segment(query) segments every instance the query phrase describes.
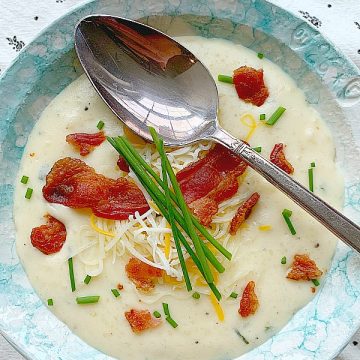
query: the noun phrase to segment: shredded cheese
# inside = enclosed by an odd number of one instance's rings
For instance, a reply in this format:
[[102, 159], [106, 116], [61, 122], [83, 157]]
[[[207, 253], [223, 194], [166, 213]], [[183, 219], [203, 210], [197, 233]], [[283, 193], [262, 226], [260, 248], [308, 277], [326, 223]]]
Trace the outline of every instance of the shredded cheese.
[[249, 128], [249, 130], [244, 140], [248, 142], [253, 135], [253, 134], [257, 127], [257, 123], [253, 115], [249, 113], [247, 113], [243, 115], [242, 116], [240, 119], [241, 123], [247, 127]]
[[225, 315], [224, 317], [224, 312], [220, 304], [217, 300], [214, 294], [212, 293], [210, 293], [210, 300], [214, 308], [216, 314], [219, 320], [220, 321], [224, 321]]
[[[170, 233], [166, 233], [164, 236], [164, 240], [165, 244], [164, 253], [166, 258], [169, 259], [170, 255], [171, 243], [171, 235]], [[169, 224], [167, 224], [167, 228], [170, 228]]]
[[261, 225], [257, 228], [261, 231], [268, 231], [272, 229], [272, 226], [270, 225]]
[[100, 234], [110, 237], [115, 237], [115, 234], [112, 233], [104, 230], [98, 227], [96, 223], [95, 224], [96, 216], [93, 214], [91, 214], [90, 219], [90, 224], [94, 231], [95, 231]]

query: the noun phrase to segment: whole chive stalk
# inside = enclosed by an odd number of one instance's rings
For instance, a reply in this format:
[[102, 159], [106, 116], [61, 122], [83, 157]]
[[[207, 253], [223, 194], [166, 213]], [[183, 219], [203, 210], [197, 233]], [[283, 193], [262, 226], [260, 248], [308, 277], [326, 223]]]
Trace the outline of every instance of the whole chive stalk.
[[261, 153], [262, 149], [262, 147], [260, 146], [258, 147], [251, 148], [253, 149], [253, 150], [259, 153]]
[[33, 189], [31, 188], [27, 188], [25, 195], [26, 200], [27, 199], [31, 199], [33, 191]]
[[282, 213], [284, 219], [292, 235], [295, 235], [296, 233], [296, 231], [290, 219], [291, 215], [292, 215], [292, 211], [288, 210], [289, 209], [284, 209]]
[[48, 306], [53, 306], [54, 302], [53, 304], [53, 299], [51, 298], [50, 297], [47, 301]]
[[238, 295], [236, 292], [232, 292], [229, 297], [230, 297], [234, 299], [235, 299], [239, 296]]
[[281, 259], [281, 264], [285, 265], [287, 263], [287, 259], [286, 256], [283, 256]]
[[316, 286], [316, 287], [320, 285], [320, 282], [316, 279], [312, 279], [311, 281], [313, 282], [314, 286]]
[[22, 179], [19, 181], [23, 184], [27, 184], [29, 179], [29, 177], [24, 175], [20, 178]]
[[161, 313], [158, 311], [154, 311], [153, 314], [155, 318], [161, 318]]
[[73, 267], [73, 261], [72, 257], [68, 259], [68, 263], [69, 273], [71, 288], [72, 292], [74, 292], [76, 290], [75, 279]]
[[168, 210], [170, 220], [170, 224], [172, 231], [177, 252], [186, 285], [187, 290], [190, 291], [192, 290], [192, 286], [186, 266], [180, 242], [176, 228], [176, 225], [173, 212], [173, 207], [171, 202], [170, 191], [168, 185], [167, 173], [166, 166], [166, 156], [164, 148], [163, 142], [161, 139], [158, 150], [161, 158], [162, 170], [162, 174], [163, 180], [165, 187], [164, 191], [166, 200], [166, 206]]
[[270, 117], [266, 122], [267, 125], [274, 125], [279, 119], [286, 110], [287, 109], [281, 106], [280, 106]]
[[91, 304], [99, 302], [100, 296], [85, 296], [83, 297], [77, 297], [76, 300], [77, 304]]
[[115, 297], [116, 298], [120, 296], [120, 294], [118, 290], [114, 288], [115, 289], [111, 289], [111, 291]]
[[176, 321], [169, 316], [168, 317], [167, 315], [166, 320], [173, 328], [176, 328], [178, 325]]
[[[195, 249], [197, 255], [200, 261], [205, 275], [205, 279], [210, 283], [212, 283], [214, 279], [209, 266], [206, 259], [203, 247], [200, 242], [198, 235], [195, 230], [195, 228], [191, 218], [189, 210], [185, 201], [179, 185], [170, 163], [168, 159], [165, 157], [166, 170], [168, 174], [176, 196], [178, 200], [178, 204], [180, 208], [189, 232], [190, 237], [193, 242]], [[149, 127], [149, 129], [154, 142], [159, 152], [160, 146], [159, 138], [154, 128]]]
[[97, 125], [97, 127], [100, 131], [101, 130], [104, 128], [105, 123], [101, 120], [100, 120]]
[[92, 278], [90, 275], [86, 275], [86, 276], [83, 282], [88, 285], [90, 282]]
[[192, 295], [193, 298], [197, 300], [200, 299], [200, 293], [196, 292], [195, 291]]
[[233, 84], [233, 77], [231, 76], [219, 74], [218, 77], [218, 81], [222, 82], [227, 83]]

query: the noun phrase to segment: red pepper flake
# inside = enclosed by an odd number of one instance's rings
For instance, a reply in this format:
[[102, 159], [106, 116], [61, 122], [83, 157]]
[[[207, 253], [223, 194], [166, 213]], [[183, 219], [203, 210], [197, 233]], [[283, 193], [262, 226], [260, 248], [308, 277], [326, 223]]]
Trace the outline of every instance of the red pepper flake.
[[150, 209], [143, 194], [134, 182], [121, 177], [115, 180], [96, 173], [94, 169], [81, 160], [68, 157], [57, 161], [53, 166], [46, 178], [46, 183], [42, 190], [44, 198], [51, 203], [57, 203], [74, 208], [90, 208], [96, 216], [109, 219], [120, 220], [125, 220], [137, 211], [142, 214]]
[[311, 280], [319, 278], [324, 273], [320, 270], [319, 270], [316, 264], [307, 254], [303, 254], [299, 255], [298, 254], [294, 256], [294, 260], [289, 273], [287, 275], [287, 279], [298, 280]]
[[80, 150], [80, 154], [81, 156], [85, 156], [89, 154], [96, 147], [103, 143], [106, 139], [106, 138], [103, 131], [100, 131], [100, 132], [92, 134], [82, 133], [78, 133], [70, 134], [66, 136], [66, 142], [67, 142]]
[[235, 235], [235, 234], [239, 228], [250, 215], [254, 206], [256, 205], [260, 197], [260, 195], [256, 192], [255, 192], [239, 207], [236, 213], [231, 221], [229, 233], [230, 231], [230, 234]]
[[148, 291], [152, 290], [155, 286], [154, 279], [162, 277], [163, 273], [163, 270], [156, 268], [145, 263], [134, 257], [131, 257], [125, 267], [128, 278], [136, 285], [136, 288], [144, 291]]
[[254, 315], [257, 310], [259, 306], [259, 302], [257, 296], [255, 292], [255, 283], [254, 281], [250, 281], [246, 286], [243, 292], [242, 297], [240, 301], [240, 307], [238, 311], [242, 318], [243, 317], [247, 317], [250, 315]]
[[285, 157], [284, 150], [284, 144], [280, 143], [276, 144], [275, 144], [273, 149], [270, 155], [270, 161], [284, 171], [289, 174], [293, 174], [294, 170], [293, 166], [290, 163]]
[[233, 81], [239, 98], [243, 100], [259, 107], [265, 102], [269, 95], [268, 89], [264, 83], [263, 74], [263, 70], [261, 69], [257, 70], [251, 67], [246, 66], [242, 66], [234, 71], [233, 77]]
[[65, 242], [67, 233], [64, 224], [55, 218], [50, 215], [45, 215], [47, 223], [38, 227], [33, 228], [30, 236], [32, 245], [43, 253], [47, 255], [59, 252]]
[[119, 160], [118, 158], [117, 164], [120, 170], [125, 172], [128, 173], [130, 172], [129, 166], [126, 160], [120, 155], [119, 156]]
[[159, 319], [154, 318], [148, 310], [140, 310], [132, 309], [129, 311], [125, 312], [125, 317], [129, 323], [133, 332], [138, 333], [148, 329], [154, 328], [160, 325], [162, 321]]

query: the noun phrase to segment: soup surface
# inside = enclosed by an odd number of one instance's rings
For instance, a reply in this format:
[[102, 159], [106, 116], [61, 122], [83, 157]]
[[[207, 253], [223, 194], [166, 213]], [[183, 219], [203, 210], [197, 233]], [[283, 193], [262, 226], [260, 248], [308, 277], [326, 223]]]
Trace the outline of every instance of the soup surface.
[[[234, 255], [230, 262], [217, 254], [226, 270], [218, 276], [217, 285], [222, 295], [220, 306], [224, 314], [224, 320], [212, 302], [207, 287], [192, 273], [193, 287], [201, 296], [195, 300], [185, 289], [177, 263], [176, 251], [172, 242], [167, 257], [175, 262], [163, 260], [162, 265], [167, 275], [156, 281], [155, 288], [148, 292], [139, 291], [126, 275], [125, 266], [131, 256], [151, 258], [150, 238], [158, 241], [157, 254], [166, 247], [167, 225], [151, 202], [150, 218], [155, 219], [159, 233], [153, 235], [143, 230], [137, 221], [127, 233], [123, 228], [128, 221], [114, 221], [94, 217], [89, 210], [71, 208], [47, 202], [42, 194], [46, 176], [55, 162], [61, 158], [70, 157], [82, 159], [99, 173], [114, 179], [126, 175], [117, 167], [118, 154], [106, 140], [86, 156], [80, 156], [79, 151], [65, 141], [66, 135], [73, 133], [96, 133], [99, 120], [105, 123], [103, 130], [107, 136], [123, 135], [122, 125], [95, 92], [86, 77], [82, 75], [54, 99], [44, 111], [29, 137], [20, 167], [14, 209], [17, 234], [17, 251], [31, 283], [45, 303], [51, 297], [54, 305], [48, 308], [73, 331], [91, 345], [116, 358], [137, 360], [152, 359], [195, 359], [226, 359], [233, 358], [261, 344], [287, 323], [294, 313], [312, 299], [318, 288], [310, 281], [294, 281], [286, 277], [296, 254], [308, 254], [323, 272], [322, 282], [330, 265], [336, 242], [335, 238], [302, 210], [250, 168], [239, 178], [240, 185], [237, 195], [221, 204], [211, 226], [212, 233]], [[233, 85], [217, 82], [220, 105], [219, 121], [223, 127], [233, 135], [246, 140], [254, 147], [261, 147], [261, 155], [268, 159], [275, 143], [286, 144], [285, 155], [294, 168], [293, 177], [308, 187], [308, 170], [314, 161], [314, 192], [336, 207], [341, 208], [343, 197], [343, 179], [335, 164], [335, 151], [331, 135], [317, 112], [308, 105], [303, 94], [289, 76], [266, 58], [261, 59], [252, 51], [224, 40], [195, 37], [183, 37], [178, 40], [202, 60], [216, 80], [218, 74], [232, 75], [233, 70], [244, 65], [263, 70], [265, 83], [269, 91], [269, 97], [262, 106], [258, 107], [239, 99]], [[60, 252], [47, 256], [31, 245], [30, 237], [32, 229], [44, 223], [44, 214], [50, 214], [65, 225], [67, 233], [66, 241]], [[160, 326], [137, 334], [132, 331], [123, 313], [131, 309], [158, 311], [162, 314]], [[176, 172], [198, 158], [212, 145], [205, 142], [168, 153]], [[256, 191], [260, 194], [260, 199], [249, 217], [233, 237], [228, 234], [230, 221], [240, 204]], [[253, 316], [241, 317], [238, 312], [241, 295], [248, 281], [255, 281], [259, 307]], [[135, 144], [147, 161], [158, 166], [159, 160], [153, 145]], [[281, 105], [287, 110], [273, 126], [266, 125], [258, 117], [264, 113], [268, 118]], [[89, 295], [100, 295], [99, 303], [84, 305], [76, 304], [75, 298]], [[168, 303], [172, 318], [179, 324], [175, 329], [166, 322], [162, 310], [162, 303]], [[68, 260], [73, 258], [76, 289], [73, 293], [70, 288]], [[284, 209], [292, 210], [291, 221], [297, 233], [292, 235], [282, 215]], [[111, 291], [119, 284], [124, 285], [118, 298]], [[27, 187], [33, 188], [32, 199], [25, 199], [24, 195]], [[23, 174], [30, 178], [26, 185], [19, 182]], [[93, 276], [87, 285], [83, 281], [86, 275]], [[238, 294], [237, 298], [231, 297], [232, 292]]]

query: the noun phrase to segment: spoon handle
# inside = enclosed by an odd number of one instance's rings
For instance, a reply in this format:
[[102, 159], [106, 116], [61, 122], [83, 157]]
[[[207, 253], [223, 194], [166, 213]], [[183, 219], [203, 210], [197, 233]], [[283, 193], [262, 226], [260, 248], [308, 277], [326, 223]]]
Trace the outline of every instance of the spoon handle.
[[264, 158], [242, 141], [235, 138], [222, 129], [218, 129], [211, 137], [215, 141], [219, 142], [243, 158], [250, 166], [264, 177], [268, 181], [284, 193], [332, 232], [339, 238], [358, 252], [360, 252], [360, 227], [328, 204], [315, 195], [276, 166]]

